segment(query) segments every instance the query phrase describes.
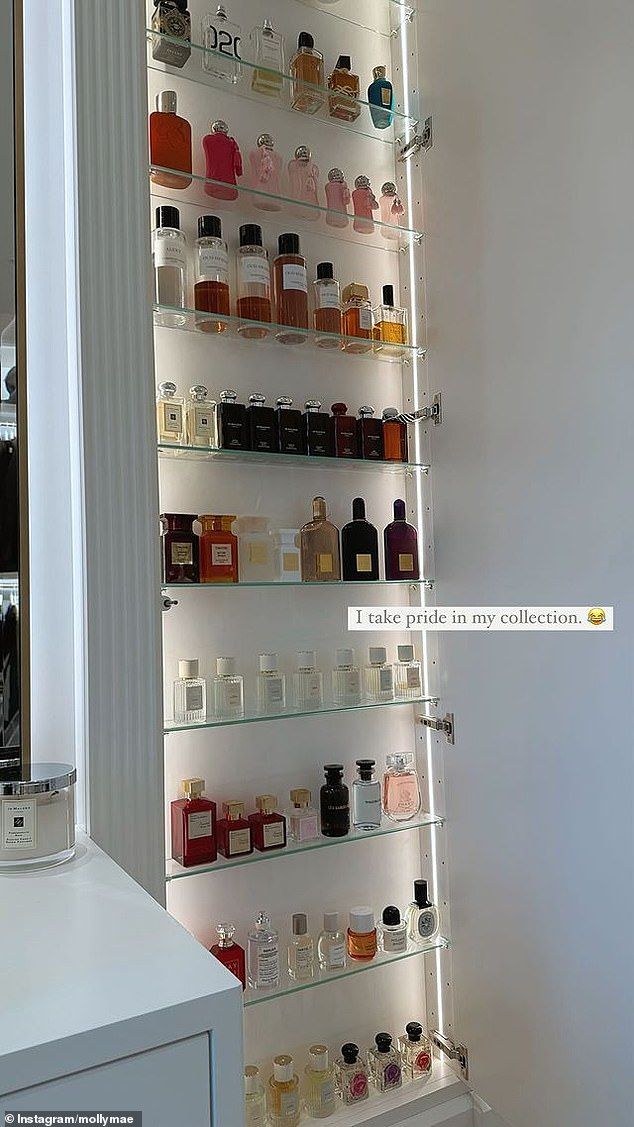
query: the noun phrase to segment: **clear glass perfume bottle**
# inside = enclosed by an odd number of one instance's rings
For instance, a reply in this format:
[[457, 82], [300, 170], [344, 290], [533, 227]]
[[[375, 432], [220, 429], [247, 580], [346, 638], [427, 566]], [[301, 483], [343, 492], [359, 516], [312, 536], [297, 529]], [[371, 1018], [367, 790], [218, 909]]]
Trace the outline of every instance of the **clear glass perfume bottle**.
[[272, 535], [274, 563], [274, 573], [276, 581], [295, 583], [299, 581], [301, 576], [299, 544], [299, 529], [278, 529]]
[[270, 523], [268, 518], [256, 516], [243, 516], [234, 521], [234, 531], [238, 538], [238, 550], [239, 582], [244, 583], [264, 583], [273, 581], [273, 553], [269, 527]]
[[382, 186], [379, 202], [380, 217], [382, 225], [381, 234], [385, 239], [394, 240], [400, 237], [399, 225], [402, 225], [405, 209], [401, 199], [398, 194], [396, 185], [392, 182], [385, 182]]
[[248, 980], [249, 986], [255, 989], [263, 989], [279, 985], [280, 975], [279, 935], [277, 930], [272, 926], [270, 918], [266, 912], [260, 911], [256, 917], [253, 928], [248, 932]]
[[375, 1036], [375, 1046], [368, 1048], [368, 1060], [371, 1077], [376, 1088], [381, 1092], [389, 1091], [402, 1086], [402, 1065], [400, 1053], [393, 1045], [393, 1037], [388, 1033], [381, 1032]]
[[300, 531], [300, 545], [302, 578], [303, 582], [331, 582], [340, 580], [341, 576], [339, 542], [339, 531], [335, 525], [327, 519], [326, 501], [323, 497], [318, 496], [313, 499], [313, 519], [305, 524]]
[[238, 328], [238, 334], [248, 339], [263, 339], [270, 331], [264, 326], [271, 321], [271, 281], [268, 254], [262, 243], [262, 228], [256, 224], [245, 224], [240, 226], [239, 233], [240, 246], [237, 252], [237, 301], [236, 306], [237, 316], [245, 321]]
[[277, 653], [265, 653], [259, 655], [259, 670], [257, 681], [258, 710], [260, 714], [283, 712], [286, 706], [286, 679], [284, 674], [280, 673]]
[[299, 1080], [297, 1075], [294, 1071], [294, 1063], [292, 1057], [285, 1054], [274, 1057], [273, 1062], [273, 1073], [269, 1079], [267, 1093], [267, 1106], [271, 1127], [296, 1127], [300, 1122]]
[[323, 701], [323, 679], [321, 671], [316, 669], [316, 656], [315, 651], [297, 651], [297, 669], [293, 676], [293, 687], [295, 708], [302, 710], [316, 710], [322, 707]]
[[304, 1090], [304, 1103], [307, 1114], [316, 1119], [323, 1119], [332, 1116], [336, 1109], [336, 1098], [334, 1074], [334, 1070], [329, 1061], [329, 1052], [326, 1045], [313, 1045], [309, 1048], [308, 1055], [309, 1059], [305, 1069]]
[[213, 78], [235, 84], [239, 82], [242, 74], [241, 59], [241, 29], [239, 25], [229, 20], [226, 8], [222, 4], [218, 4], [215, 14], [208, 13], [202, 17], [201, 28], [201, 36], [203, 49], [202, 56], [202, 67]]
[[313, 978], [315, 969], [315, 955], [313, 938], [308, 933], [308, 921], [305, 913], [295, 913], [292, 917], [292, 935], [288, 950], [288, 971], [291, 978], [296, 981], [306, 981]]
[[246, 1065], [244, 1072], [245, 1104], [245, 1127], [266, 1127], [267, 1118], [265, 1094], [258, 1068], [252, 1065]]
[[394, 699], [394, 691], [393, 668], [392, 664], [387, 662], [387, 655], [386, 648], [381, 646], [369, 647], [369, 663], [364, 668], [364, 689], [365, 699], [371, 702], [389, 701]]
[[155, 319], [158, 324], [175, 327], [185, 324], [187, 257], [186, 241], [184, 233], [180, 229], [180, 214], [179, 209], [170, 205], [162, 205], [156, 208], [156, 225], [152, 238], [154, 277], [154, 303], [159, 308], [155, 310]]
[[355, 655], [354, 650], [345, 648], [336, 650], [336, 665], [332, 672], [332, 694], [334, 703], [341, 706], [353, 706], [359, 704], [361, 700], [361, 681], [359, 668], [355, 664]]
[[407, 310], [394, 305], [394, 287], [390, 284], [385, 284], [382, 290], [383, 303], [374, 310], [374, 330], [375, 351], [385, 356], [400, 357], [404, 355], [406, 346], [408, 342], [407, 317]]
[[375, 778], [375, 761], [371, 759], [361, 759], [356, 761], [358, 776], [352, 783], [352, 821], [355, 828], [368, 831], [377, 829], [381, 824], [382, 809], [381, 798], [381, 782]]
[[334, 911], [326, 911], [323, 918], [323, 929], [318, 938], [318, 957], [321, 970], [329, 972], [338, 970], [346, 966], [346, 939], [344, 931], [340, 928], [339, 913]]
[[317, 840], [320, 836], [319, 827], [319, 816], [317, 810], [311, 807], [311, 791], [307, 788], [295, 788], [289, 792], [292, 805], [287, 814], [288, 831], [291, 839], [298, 843]]
[[415, 765], [415, 759], [413, 753], [393, 753], [386, 756], [386, 770], [383, 777], [382, 791], [384, 812], [390, 820], [398, 822], [412, 820], [421, 810], [421, 798], [420, 787]]
[[433, 1064], [433, 1055], [431, 1041], [424, 1033], [422, 1025], [416, 1021], [407, 1023], [405, 1030], [405, 1035], [401, 1035], [398, 1040], [398, 1044], [401, 1055], [404, 1075], [408, 1079], [415, 1081], [426, 1081], [431, 1077]]
[[414, 647], [410, 645], [398, 645], [397, 650], [398, 660], [394, 665], [395, 695], [400, 698], [415, 699], [420, 697], [422, 690], [421, 663], [415, 657]]
[[187, 444], [191, 446], [204, 447], [214, 447], [214, 432], [215, 428], [214, 413], [215, 404], [208, 401], [208, 389], [203, 385], [194, 385], [190, 390], [186, 408], [186, 428]]
[[395, 905], [388, 905], [382, 912], [382, 923], [379, 928], [379, 936], [380, 948], [386, 953], [404, 953], [407, 949], [407, 922], [402, 920], [400, 910]]
[[414, 880], [414, 900], [410, 903], [406, 914], [408, 933], [408, 938], [417, 944], [431, 941], [439, 933], [440, 923], [438, 909], [428, 898], [428, 883], [425, 879]]
[[318, 347], [329, 349], [339, 349], [343, 346], [343, 342], [337, 334], [341, 334], [342, 326], [341, 299], [339, 282], [334, 278], [334, 268], [332, 262], [322, 262], [317, 264], [317, 272], [316, 279], [313, 284], [313, 323], [316, 331], [328, 335], [315, 337], [315, 342]]
[[277, 99], [281, 98], [284, 85], [284, 37], [274, 29], [271, 20], [265, 18], [262, 25], [254, 27], [251, 33], [251, 47], [253, 62], [256, 64], [252, 72], [251, 88], [256, 92]]
[[206, 684], [205, 679], [199, 676], [199, 660], [178, 660], [178, 676], [173, 685], [173, 710], [175, 722], [186, 724], [204, 723], [206, 719]]
[[369, 1094], [368, 1071], [365, 1063], [356, 1044], [350, 1042], [343, 1045], [341, 1049], [341, 1056], [335, 1063], [335, 1069], [336, 1089], [344, 1105], [348, 1106], [366, 1100]]
[[176, 395], [176, 385], [170, 381], [159, 384], [156, 405], [158, 439], [159, 443], [174, 444], [182, 444], [185, 439], [184, 412], [184, 399]]
[[216, 662], [216, 675], [213, 680], [214, 713], [216, 717], [226, 719], [236, 719], [244, 716], [244, 686], [243, 677], [237, 673], [237, 662], [235, 657], [217, 657]]

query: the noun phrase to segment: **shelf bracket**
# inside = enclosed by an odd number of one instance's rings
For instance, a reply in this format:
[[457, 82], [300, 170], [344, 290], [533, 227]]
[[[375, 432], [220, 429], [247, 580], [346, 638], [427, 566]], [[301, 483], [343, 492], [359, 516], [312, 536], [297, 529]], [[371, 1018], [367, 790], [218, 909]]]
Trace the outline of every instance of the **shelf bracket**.
[[167, 594], [163, 593], [161, 596], [161, 611], [164, 613], [172, 609], [173, 607], [178, 605], [178, 600], [171, 599]]
[[420, 724], [435, 731], [443, 733], [450, 745], [454, 745], [455, 741], [455, 722], [453, 713], [447, 712], [444, 718], [440, 718], [431, 716], [420, 716]]
[[401, 147], [398, 157], [398, 161], [402, 163], [421, 152], [429, 150], [433, 144], [432, 116], [425, 120], [421, 132], [415, 132], [411, 138], [405, 145]]
[[469, 1075], [468, 1056], [468, 1049], [463, 1045], [456, 1045], [453, 1041], [446, 1037], [436, 1030], [431, 1030], [430, 1035], [432, 1041], [439, 1051], [452, 1060], [458, 1062], [463, 1079], [468, 1080]]
[[398, 420], [408, 424], [412, 424], [423, 421], [430, 421], [435, 425], [440, 425], [442, 422], [442, 395], [440, 392], [434, 394], [431, 406], [424, 407], [412, 412], [402, 412], [397, 416]]

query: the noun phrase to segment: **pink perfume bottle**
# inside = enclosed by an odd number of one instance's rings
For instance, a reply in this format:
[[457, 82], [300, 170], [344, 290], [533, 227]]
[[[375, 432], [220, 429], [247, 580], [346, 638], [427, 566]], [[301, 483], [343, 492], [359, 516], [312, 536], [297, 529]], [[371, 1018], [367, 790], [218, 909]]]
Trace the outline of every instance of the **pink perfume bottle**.
[[256, 148], [249, 153], [249, 187], [260, 193], [266, 193], [266, 195], [256, 195], [253, 199], [253, 207], [267, 211], [281, 211], [281, 202], [273, 197], [281, 195], [283, 163], [280, 154], [275, 150], [273, 137], [266, 132], [257, 137]]
[[367, 234], [371, 234], [374, 230], [373, 212], [379, 209], [379, 204], [372, 190], [368, 176], [360, 175], [355, 180], [355, 189], [352, 194], [352, 199], [354, 210], [354, 217], [353, 227], [356, 232]]
[[392, 182], [385, 182], [382, 187], [379, 202], [381, 223], [386, 225], [380, 230], [385, 239], [398, 239], [400, 234], [397, 228], [401, 225], [405, 209], [397, 191], [396, 185]]
[[292, 208], [295, 214], [307, 219], [319, 219], [319, 212], [314, 209], [320, 206], [318, 191], [319, 169], [312, 159], [312, 154], [309, 146], [299, 145], [295, 151], [295, 156], [288, 164], [287, 169], [288, 191], [289, 196], [296, 200], [311, 204], [314, 208]]
[[[243, 173], [242, 158], [237, 142], [230, 136], [227, 124], [220, 119], [210, 123], [210, 133], [205, 136], [202, 142], [206, 163], [206, 176], [208, 180], [219, 181], [228, 185], [235, 185]], [[204, 185], [206, 194], [218, 199], [233, 200], [239, 196], [236, 187], [224, 187], [215, 183], [209, 183]]]
[[351, 195], [342, 170], [333, 167], [328, 173], [328, 181], [325, 186], [326, 204], [329, 210], [326, 219], [327, 225], [338, 228], [347, 227], [349, 223], [349, 217], [348, 206], [351, 201]]

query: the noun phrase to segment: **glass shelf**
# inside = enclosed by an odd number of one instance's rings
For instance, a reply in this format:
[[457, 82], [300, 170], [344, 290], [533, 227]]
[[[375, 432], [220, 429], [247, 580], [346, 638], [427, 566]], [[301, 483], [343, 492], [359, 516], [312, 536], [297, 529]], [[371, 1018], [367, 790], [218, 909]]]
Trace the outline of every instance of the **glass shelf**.
[[[413, 6], [401, 0], [385, 0], [385, 7], [389, 20], [393, 11], [396, 16], [395, 26], [389, 31], [376, 27], [360, 19], [337, 10], [333, 3], [322, 3], [318, 0], [297, 0], [302, 6], [362, 29], [372, 31], [375, 35], [390, 39], [397, 34], [404, 23], [412, 20], [416, 10]], [[356, 6], [349, 0], [349, 7]]]
[[432, 589], [434, 581], [430, 579], [410, 580], [392, 580], [381, 579], [377, 580], [329, 581], [305, 581], [301, 580], [285, 581], [276, 580], [252, 582], [224, 583], [213, 582], [185, 583], [161, 583], [162, 590], [180, 589], [199, 590], [233, 590], [266, 588], [284, 590], [290, 588], [306, 589], [304, 588], [338, 589], [356, 587], [408, 586], [413, 588], [421, 586], [427, 589]]
[[[315, 348], [324, 360], [341, 356], [347, 360], [372, 360], [394, 364], [410, 364], [413, 358], [425, 358], [425, 349], [417, 345], [400, 345], [401, 356], [390, 356], [381, 351], [370, 350], [363, 353], [346, 352], [343, 346], [349, 342], [358, 344], [360, 338], [318, 331], [313, 328], [297, 329], [273, 322], [260, 322], [235, 316], [229, 316], [200, 312], [190, 308], [181, 309], [161, 304], [153, 304], [155, 326], [199, 333], [208, 340], [228, 339], [248, 346], [273, 345], [285, 350], [301, 347]], [[285, 344], [277, 340], [277, 332], [287, 334], [296, 332], [305, 338], [301, 344]], [[206, 322], [219, 322], [227, 325], [224, 332], [202, 332], [199, 326]], [[252, 339], [241, 335], [241, 330], [264, 329], [268, 335], [259, 339]], [[342, 343], [342, 347], [323, 348], [316, 341], [324, 339]]]
[[262, 465], [282, 467], [290, 465], [307, 469], [332, 470], [343, 470], [350, 472], [398, 474], [420, 472], [427, 474], [431, 468], [428, 464], [412, 462], [405, 463], [330, 457], [323, 457], [242, 450], [231, 450], [175, 444], [162, 443], [157, 446], [160, 459], [191, 461], [196, 460], [246, 464], [257, 467]]
[[439, 936], [425, 945], [411, 945], [405, 952], [397, 953], [378, 952], [375, 958], [366, 962], [350, 962], [345, 967], [335, 971], [325, 972], [318, 970], [313, 978], [307, 981], [293, 981], [284, 970], [280, 973], [280, 986], [257, 990], [249, 988], [243, 993], [244, 1005], [246, 1007], [322, 985], [410, 958], [427, 954], [440, 949], [447, 949], [450, 945], [448, 939], [443, 936]]
[[289, 842], [285, 848], [266, 852], [254, 851], [251, 855], [229, 859], [219, 856], [216, 862], [185, 868], [169, 857], [166, 862], [166, 882], [187, 877], [239, 867], [267, 860], [274, 860], [340, 845], [344, 845], [393, 834], [425, 828], [434, 825], [443, 826], [443, 817], [422, 813], [417, 818], [405, 823], [384, 822], [378, 829], [370, 831], [354, 830], [344, 837], [332, 838], [321, 837], [314, 841], [301, 843]]
[[169, 735], [176, 732], [191, 731], [244, 724], [297, 718], [302, 717], [326, 715], [378, 708], [397, 707], [425, 704], [437, 704], [440, 698], [433, 696], [419, 696], [421, 697], [378, 702], [364, 702], [346, 706], [328, 702], [318, 709], [298, 709], [288, 708], [284, 711], [264, 714], [246, 708], [244, 716], [229, 719], [210, 716], [203, 722], [193, 723], [166, 721], [162, 734]]

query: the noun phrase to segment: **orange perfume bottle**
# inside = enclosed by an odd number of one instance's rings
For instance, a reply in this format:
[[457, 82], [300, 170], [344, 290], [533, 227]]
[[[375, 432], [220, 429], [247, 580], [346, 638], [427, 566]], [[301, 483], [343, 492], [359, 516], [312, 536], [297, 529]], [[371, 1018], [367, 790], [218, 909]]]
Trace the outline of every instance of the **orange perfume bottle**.
[[200, 569], [200, 580], [204, 583], [238, 583], [238, 539], [231, 531], [232, 525], [237, 518], [233, 515], [202, 515], [197, 518], [201, 527], [199, 551]]
[[151, 172], [151, 181], [166, 187], [181, 189], [188, 187], [192, 181], [192, 152], [191, 127], [188, 121], [177, 115], [177, 96], [175, 91], [163, 91], [156, 96], [156, 110], [150, 116], [149, 122], [150, 140], [150, 161], [153, 166], [161, 166]]
[[351, 56], [339, 55], [336, 66], [328, 78], [328, 87], [330, 92], [328, 98], [330, 116], [345, 121], [354, 121], [359, 116], [361, 107], [358, 100], [360, 87], [358, 75], [351, 73]]

